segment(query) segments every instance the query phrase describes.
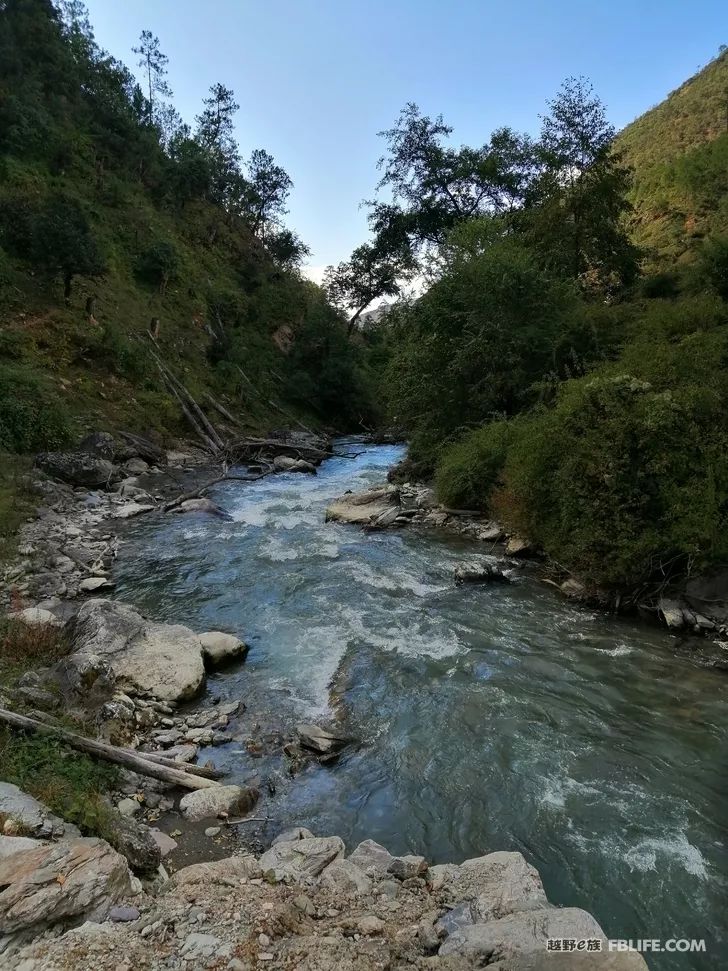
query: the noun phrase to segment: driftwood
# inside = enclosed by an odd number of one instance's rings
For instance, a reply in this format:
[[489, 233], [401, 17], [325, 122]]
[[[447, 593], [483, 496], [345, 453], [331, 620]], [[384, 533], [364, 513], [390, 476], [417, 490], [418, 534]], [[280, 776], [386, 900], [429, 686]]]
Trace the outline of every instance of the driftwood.
[[165, 766], [207, 779], [218, 779], [223, 777], [226, 773], [222, 770], [213, 767], [191, 763], [181, 762], [168, 758], [161, 753], [154, 752], [137, 753], [143, 757], [143, 758]]
[[139, 774], [158, 779], [169, 784], [193, 790], [214, 787], [220, 785], [217, 781], [150, 760], [135, 752], [72, 733], [66, 730], [8, 710], [0, 708], [0, 720], [16, 728], [56, 737], [75, 749], [124, 767]]
[[243, 454], [250, 451], [270, 451], [279, 454], [286, 454], [301, 458], [307, 457], [314, 461], [321, 461], [328, 456], [329, 452], [317, 447], [300, 443], [289, 443], [276, 439], [258, 438], [250, 437], [231, 444], [228, 449], [234, 454]]

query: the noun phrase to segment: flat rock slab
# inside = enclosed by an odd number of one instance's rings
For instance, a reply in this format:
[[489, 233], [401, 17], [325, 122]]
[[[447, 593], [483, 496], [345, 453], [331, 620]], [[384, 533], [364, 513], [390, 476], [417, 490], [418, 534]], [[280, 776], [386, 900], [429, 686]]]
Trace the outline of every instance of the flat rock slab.
[[52, 813], [49, 808], [11, 783], [0, 782], [0, 818], [16, 823], [22, 835], [48, 839], [56, 839], [65, 835], [80, 836], [79, 830]]
[[147, 620], [132, 608], [124, 604], [95, 598], [83, 604], [70, 626], [72, 653], [60, 663], [75, 688], [81, 692], [93, 679], [95, 671], [103, 671], [114, 683], [117, 689], [134, 694], [149, 694], [162, 701], [179, 701], [192, 698], [204, 684], [205, 673], [200, 638], [188, 628], [180, 625], [166, 625]]
[[272, 846], [260, 859], [260, 865], [266, 877], [277, 882], [293, 882], [317, 877], [329, 864], [344, 857], [345, 847], [343, 842], [338, 836], [319, 838], [310, 838], [279, 842]]
[[251, 788], [244, 788], [234, 785], [221, 785], [194, 791], [187, 794], [180, 801], [180, 809], [187, 820], [195, 821], [210, 818], [215, 818], [221, 815], [241, 815], [250, 811], [256, 803], [259, 796], [258, 790]]
[[328, 754], [342, 747], [346, 744], [346, 740], [337, 736], [314, 724], [301, 724], [295, 727], [301, 745], [306, 748], [321, 754]]
[[363, 525], [372, 525], [377, 520], [384, 517], [394, 509], [399, 509], [399, 490], [393, 486], [386, 486], [357, 493], [349, 493], [336, 499], [326, 510], [325, 518], [327, 522], [332, 521]]
[[207, 887], [216, 884], [229, 884], [230, 880], [237, 884], [243, 879], [255, 879], [261, 876], [261, 867], [254, 856], [246, 854], [213, 861], [193, 864], [176, 872], [170, 879], [170, 887], [186, 887], [201, 884]]

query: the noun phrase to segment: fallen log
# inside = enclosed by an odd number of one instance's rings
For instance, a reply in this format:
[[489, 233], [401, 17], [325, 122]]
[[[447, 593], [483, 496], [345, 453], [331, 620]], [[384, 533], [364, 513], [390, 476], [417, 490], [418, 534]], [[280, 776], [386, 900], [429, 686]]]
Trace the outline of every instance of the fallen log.
[[204, 392], [203, 395], [208, 402], [225, 418], [233, 424], [239, 427], [240, 425], [240, 421], [232, 415], [228, 409], [208, 392]]
[[219, 779], [224, 777], [226, 773], [222, 770], [207, 766], [190, 763], [181, 762], [165, 757], [162, 753], [152, 752], [139, 753], [143, 758], [165, 766], [207, 779]]
[[35, 719], [4, 709], [0, 707], [0, 720], [16, 728], [56, 737], [75, 749], [124, 767], [139, 774], [158, 779], [172, 785], [194, 790], [218, 786], [217, 781], [152, 761], [135, 752], [72, 733], [55, 725], [49, 725]]

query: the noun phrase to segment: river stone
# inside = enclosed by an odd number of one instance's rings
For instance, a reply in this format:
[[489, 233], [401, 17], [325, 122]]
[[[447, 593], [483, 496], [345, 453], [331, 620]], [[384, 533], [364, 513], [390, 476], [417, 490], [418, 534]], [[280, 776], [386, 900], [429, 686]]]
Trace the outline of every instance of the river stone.
[[420, 876], [426, 872], [428, 868], [428, 864], [424, 857], [415, 855], [407, 855], [399, 857], [395, 857], [388, 869], [389, 873], [398, 879], [405, 880]]
[[102, 921], [115, 904], [132, 893], [132, 876], [125, 859], [102, 840], [93, 838], [79, 838], [57, 843], [44, 843], [12, 855], [0, 861], [0, 922], [4, 935], [0, 940], [0, 953], [11, 951], [24, 939], [37, 936], [47, 928], [60, 922], [85, 920]]
[[361, 869], [349, 860], [343, 859], [337, 859], [324, 869], [319, 878], [321, 883], [336, 893], [347, 895], [352, 894], [367, 894], [371, 891], [372, 881]]
[[315, 838], [315, 834], [306, 828], [304, 827], [295, 827], [284, 830], [273, 839], [271, 846], [281, 842], [287, 842], [304, 839]]
[[217, 631], [211, 631], [200, 634], [200, 641], [202, 645], [203, 658], [208, 667], [217, 667], [235, 659], [241, 659], [245, 657], [249, 649], [247, 645], [234, 635]]
[[344, 740], [314, 724], [301, 724], [296, 726], [296, 731], [302, 746], [321, 754], [328, 754], [338, 748], [342, 747]]
[[174, 508], [173, 512], [182, 514], [187, 513], [201, 512], [210, 514], [226, 520], [232, 521], [232, 516], [218, 505], [211, 500], [206, 498], [196, 498], [184, 501]]
[[66, 835], [80, 836], [79, 830], [52, 813], [49, 808], [11, 783], [0, 782], [0, 820], [10, 820], [16, 822], [21, 832], [17, 835], [24, 835], [44, 839], [56, 839]]
[[483, 921], [499, 918], [517, 911], [546, 906], [547, 899], [538, 873], [519, 852], [499, 851], [482, 857], [470, 859], [459, 865], [448, 864], [431, 867], [428, 872], [428, 880], [435, 890], [445, 886], [454, 903], [469, 900], [473, 902], [473, 912], [476, 920]]
[[178, 847], [178, 843], [170, 836], [157, 828], [151, 827], [149, 831], [151, 837], [159, 848], [161, 858], [163, 858]]
[[193, 864], [182, 869], [173, 874], [169, 883], [170, 888], [187, 887], [201, 884], [207, 887], [216, 884], [229, 885], [230, 883], [239, 884], [242, 879], [258, 879], [261, 875], [261, 868], [255, 857], [249, 854], [245, 854], [197, 864]]
[[116, 688], [132, 694], [149, 694], [162, 701], [181, 701], [193, 697], [203, 685], [205, 675], [200, 638], [185, 626], [160, 624], [147, 620], [131, 607], [107, 600], [95, 599], [83, 604], [70, 625], [72, 653], [59, 664], [76, 689], [82, 692], [98, 671], [114, 683]]
[[315, 474], [317, 469], [313, 464], [304, 460], [282, 455], [277, 455], [273, 461], [273, 466], [276, 471], [287, 472], [295, 472]]
[[511, 535], [508, 540], [506, 546], [505, 551], [507, 555], [516, 557], [520, 556], [527, 557], [532, 553], [532, 545], [525, 539], [516, 535]]
[[680, 628], [686, 623], [682, 606], [678, 601], [665, 598], [661, 598], [658, 604], [658, 610], [668, 627], [673, 628]]
[[369, 876], [385, 875], [388, 871], [395, 858], [383, 846], [372, 840], [368, 839], [360, 843], [348, 857], [348, 861], [354, 864]]
[[343, 841], [337, 836], [320, 838], [311, 838], [277, 843], [262, 855], [259, 862], [265, 876], [276, 881], [296, 882], [306, 878], [316, 878], [330, 863], [343, 857], [345, 849]]
[[105, 487], [110, 481], [114, 473], [114, 468], [111, 462], [107, 459], [84, 452], [46, 452], [38, 455], [35, 461], [37, 466], [53, 478], [59, 479], [75, 486], [84, 486], [90, 488], [96, 488]]
[[258, 790], [251, 788], [244, 788], [234, 785], [221, 785], [193, 791], [185, 795], [180, 801], [180, 809], [187, 820], [195, 821], [207, 818], [217, 817], [221, 814], [229, 814], [239, 815], [249, 812], [255, 804], [259, 796]]
[[399, 489], [395, 486], [387, 486], [356, 493], [348, 493], [336, 499], [332, 504], [327, 507], [325, 515], [326, 522], [335, 521], [363, 525], [369, 525], [394, 507], [399, 509]]

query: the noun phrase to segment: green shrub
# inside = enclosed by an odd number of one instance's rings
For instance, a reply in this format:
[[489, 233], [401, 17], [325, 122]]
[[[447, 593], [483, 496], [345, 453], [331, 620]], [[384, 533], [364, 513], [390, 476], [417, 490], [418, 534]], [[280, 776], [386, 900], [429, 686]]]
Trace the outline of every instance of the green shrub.
[[499, 480], [516, 427], [516, 420], [494, 422], [474, 431], [445, 450], [438, 463], [436, 473], [436, 489], [439, 500], [449, 508], [486, 509], [491, 494]]
[[170, 240], [157, 240], [144, 250], [137, 261], [137, 274], [141, 279], [158, 286], [161, 291], [165, 290], [169, 282], [174, 279], [180, 268], [180, 258], [178, 250]]
[[71, 432], [67, 413], [54, 388], [41, 377], [20, 365], [2, 364], [0, 368], [0, 449], [12, 452], [30, 452], [61, 447], [70, 440]]

